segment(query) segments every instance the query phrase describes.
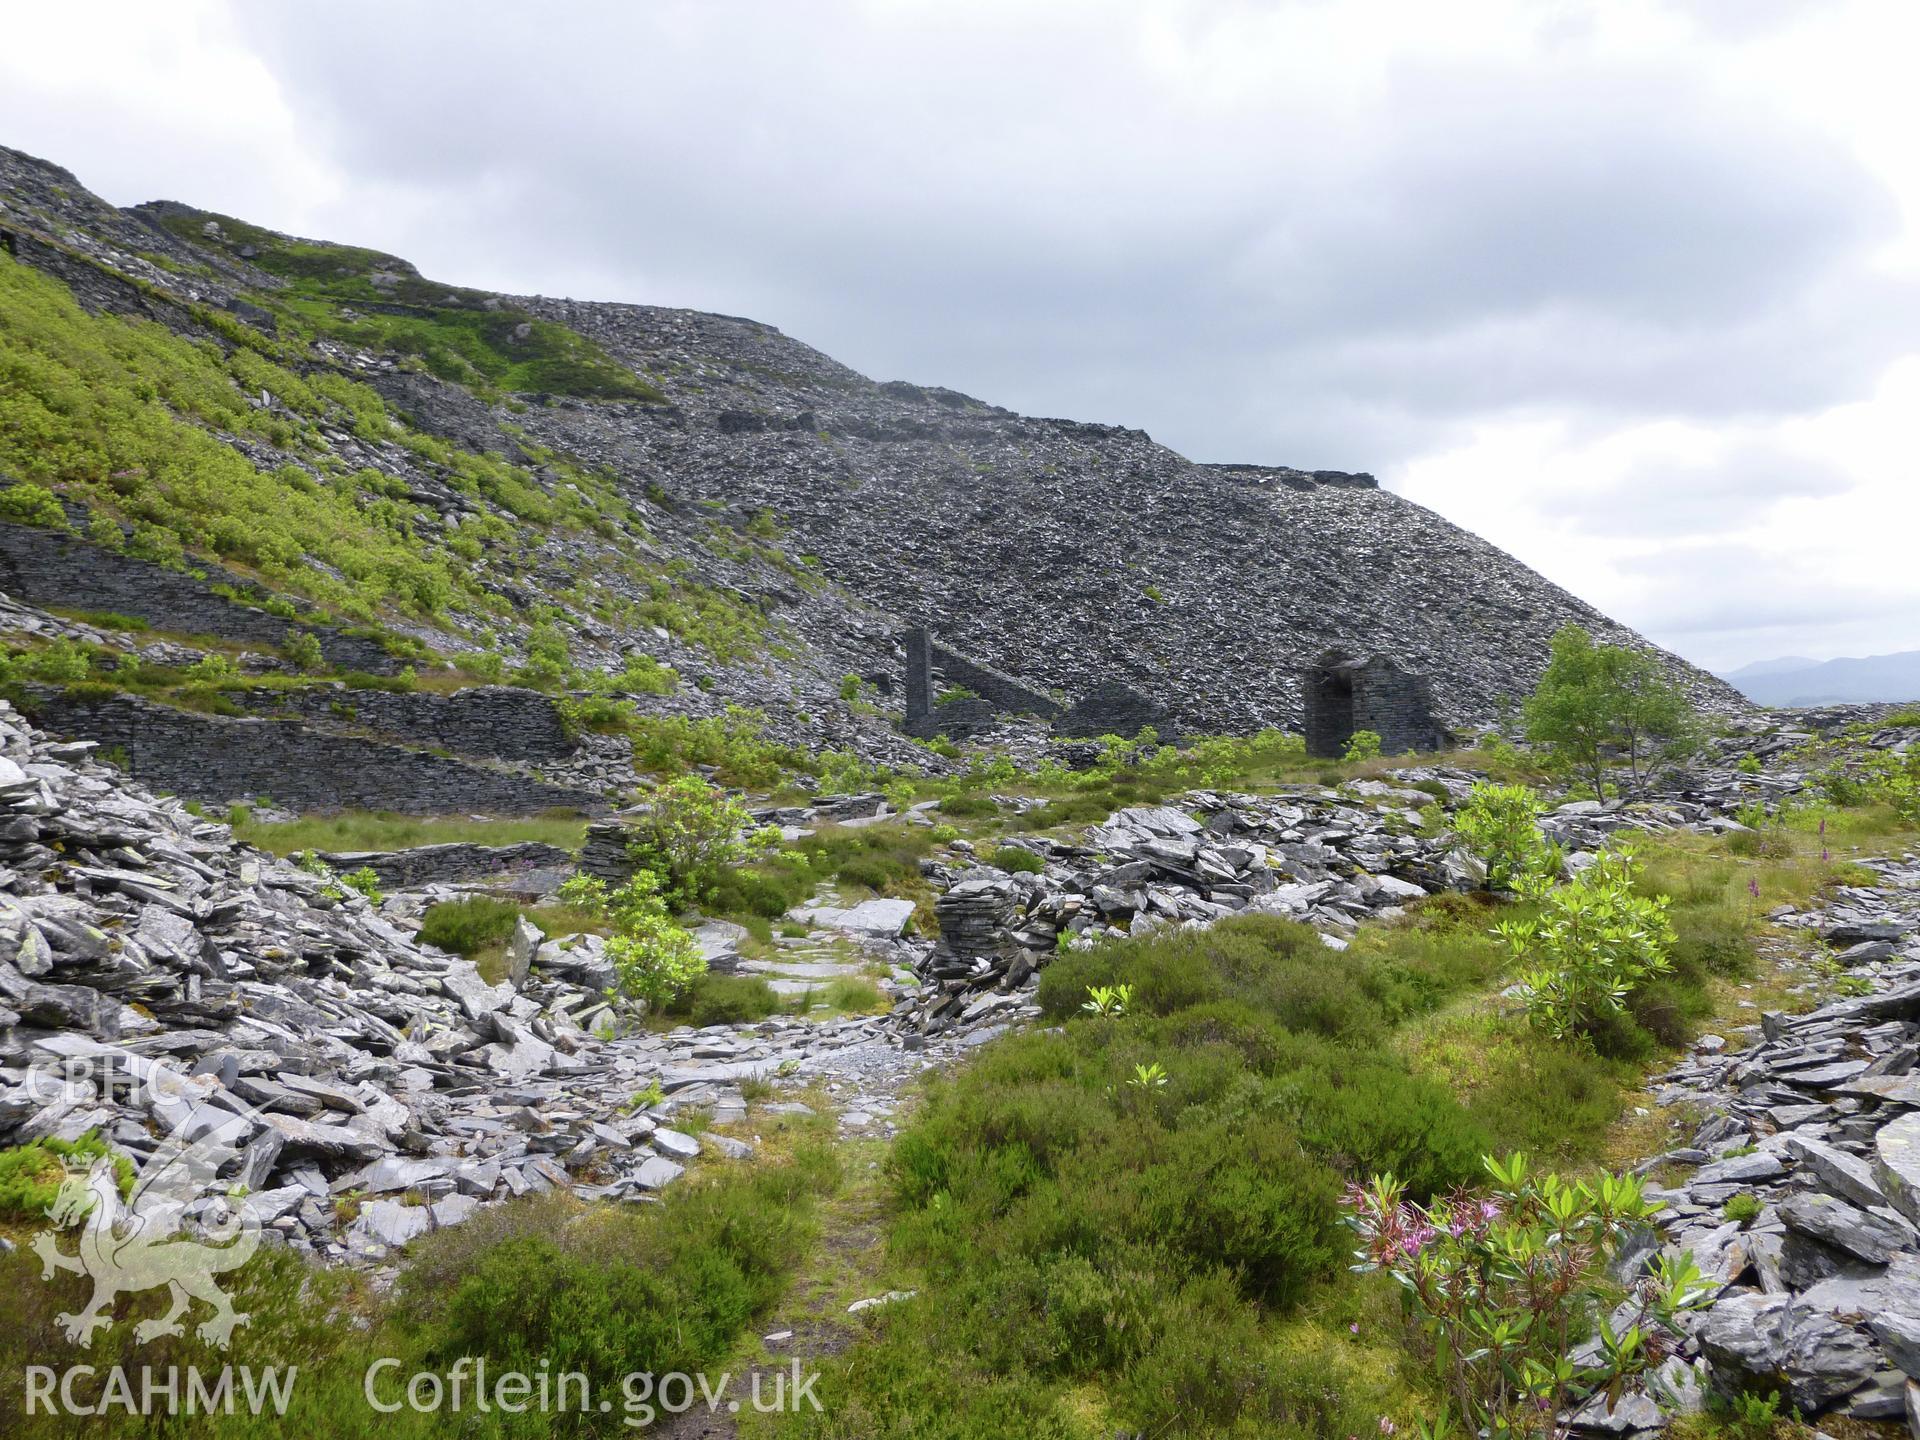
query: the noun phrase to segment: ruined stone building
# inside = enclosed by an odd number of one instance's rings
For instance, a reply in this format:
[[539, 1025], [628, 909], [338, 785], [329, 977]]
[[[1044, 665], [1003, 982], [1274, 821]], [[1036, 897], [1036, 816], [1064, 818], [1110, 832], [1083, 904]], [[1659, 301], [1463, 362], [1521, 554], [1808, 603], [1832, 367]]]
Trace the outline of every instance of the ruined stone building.
[[1309, 755], [1325, 758], [1341, 757], [1355, 731], [1370, 730], [1380, 735], [1383, 754], [1441, 749], [1448, 734], [1434, 717], [1431, 689], [1425, 676], [1401, 669], [1391, 658], [1377, 654], [1359, 660], [1337, 650], [1329, 650], [1304, 673], [1302, 691], [1304, 729]]

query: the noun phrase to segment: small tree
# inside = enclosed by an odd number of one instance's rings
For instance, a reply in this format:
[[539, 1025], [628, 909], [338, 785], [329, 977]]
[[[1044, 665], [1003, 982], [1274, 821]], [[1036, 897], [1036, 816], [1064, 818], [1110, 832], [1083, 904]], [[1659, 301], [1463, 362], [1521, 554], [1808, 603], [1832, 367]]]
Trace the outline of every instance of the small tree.
[[706, 957], [688, 932], [675, 924], [661, 898], [658, 880], [649, 872], [641, 871], [607, 899], [607, 912], [615, 933], [607, 942], [606, 953], [619, 974], [621, 991], [659, 1008], [676, 997], [707, 969]]
[[1553, 889], [1547, 877], [1527, 877], [1521, 892], [1542, 901], [1535, 918], [1504, 920], [1494, 928], [1525, 969], [1520, 977], [1530, 1019], [1556, 1038], [1587, 1034], [1601, 1018], [1623, 1012], [1628, 998], [1642, 983], [1670, 971], [1669, 953], [1675, 939], [1666, 896], [1647, 898], [1633, 892], [1640, 866], [1628, 855], [1609, 851], [1567, 884]]
[[779, 830], [756, 826], [750, 813], [737, 801], [695, 776], [683, 776], [656, 791], [645, 814], [635, 822], [626, 849], [639, 868], [660, 877], [662, 900], [678, 911], [706, 902], [726, 868], [778, 847]]
[[1694, 711], [1682, 691], [1667, 677], [1655, 658], [1646, 652], [1614, 647], [1601, 647], [1609, 653], [1610, 687], [1616, 718], [1617, 743], [1624, 748], [1636, 789], [1644, 783], [1643, 762], [1658, 754], [1689, 746], [1695, 727]]
[[645, 1000], [657, 1007], [671, 1001], [707, 969], [705, 956], [693, 938], [673, 921], [662, 900], [658, 876], [644, 869], [612, 893], [602, 880], [577, 873], [560, 887], [557, 897], [561, 903], [603, 918], [613, 932], [605, 951], [618, 972], [621, 992]]
[[1455, 832], [1488, 866], [1487, 886], [1491, 889], [1510, 889], [1529, 875], [1557, 875], [1560, 857], [1557, 851], [1542, 835], [1535, 821], [1544, 807], [1533, 791], [1525, 785], [1502, 785], [1482, 782], [1474, 784], [1467, 804], [1455, 818]]
[[1603, 795], [1607, 753], [1617, 748], [1625, 753], [1637, 787], [1640, 782], [1642, 761], [1663, 745], [1678, 742], [1689, 733], [1692, 711], [1683, 693], [1667, 678], [1652, 655], [1622, 646], [1596, 645], [1584, 627], [1567, 625], [1554, 635], [1549, 662], [1523, 711], [1529, 740], [1546, 746], [1590, 782], [1597, 797]]
[[1363, 761], [1379, 757], [1382, 753], [1382, 738], [1377, 732], [1367, 729], [1362, 729], [1352, 732], [1342, 759], [1347, 762]]

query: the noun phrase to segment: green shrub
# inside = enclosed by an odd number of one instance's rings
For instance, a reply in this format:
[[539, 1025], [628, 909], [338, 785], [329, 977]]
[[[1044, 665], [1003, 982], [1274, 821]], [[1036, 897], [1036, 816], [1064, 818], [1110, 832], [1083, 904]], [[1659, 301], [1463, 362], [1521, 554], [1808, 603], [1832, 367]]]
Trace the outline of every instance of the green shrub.
[[293, 633], [281, 647], [285, 658], [306, 673], [320, 673], [328, 667], [320, 641], [311, 631], [301, 630]]
[[1521, 979], [1530, 1018], [1557, 1038], [1588, 1033], [1604, 1018], [1621, 1015], [1633, 990], [1672, 969], [1668, 954], [1675, 940], [1666, 897], [1645, 897], [1634, 892], [1638, 863], [1622, 853], [1605, 853], [1572, 880], [1541, 895], [1538, 916], [1505, 920], [1495, 928], [1524, 969]]
[[835, 877], [846, 884], [865, 887], [877, 891], [884, 889], [890, 882], [899, 876], [898, 870], [879, 857], [858, 856], [842, 862], [835, 870]]
[[618, 889], [611, 891], [596, 877], [576, 874], [561, 887], [556, 897], [563, 907], [605, 922], [611, 930], [605, 953], [618, 972], [620, 991], [657, 1007], [669, 1006], [681, 998], [707, 972], [705, 956], [690, 934], [675, 923], [662, 898], [660, 878], [648, 870], [638, 870]]
[[9, 678], [70, 686], [87, 682], [93, 674], [95, 652], [78, 642], [69, 640], [56, 640], [42, 647], [16, 652], [7, 659], [6, 670]]
[[664, 902], [678, 911], [708, 902], [726, 869], [778, 847], [779, 831], [757, 826], [743, 805], [695, 776], [684, 776], [654, 791], [644, 812], [629, 825], [627, 852], [639, 869], [660, 877]]
[[[1448, 1001], [1495, 984], [1506, 954], [1487, 932], [1491, 901], [1455, 895], [1427, 902], [1397, 925], [1365, 928], [1337, 958], [1311, 929], [1270, 916], [1236, 916], [1202, 931], [1163, 931], [1059, 954], [1042, 970], [1038, 995], [1048, 1029], [1003, 1038], [931, 1089], [886, 1162], [897, 1209], [891, 1236], [897, 1258], [925, 1278], [914, 1309], [889, 1317], [828, 1376], [832, 1412], [864, 1434], [1081, 1434], [1079, 1397], [1098, 1392], [1101, 1430], [1175, 1434], [1350, 1434], [1375, 1426], [1395, 1387], [1327, 1322], [1348, 1252], [1336, 1221], [1343, 1184], [1391, 1167], [1425, 1198], [1472, 1180], [1505, 1127], [1532, 1126], [1591, 1148], [1618, 1107], [1619, 1089], [1604, 1060], [1516, 1025], [1489, 1074], [1470, 1069], [1465, 1084], [1409, 1068], [1390, 1028], [1411, 1015], [1493, 1017]], [[935, 1399], [956, 1386], [1015, 1428], [1002, 1432], [942, 1424]], [[1487, 1062], [1466, 1037], [1445, 1052], [1470, 1068]], [[1090, 995], [1124, 986], [1126, 1004], [1088, 1007]], [[910, 1332], [914, 1344], [898, 1348], [891, 1325]]]
[[786, 1162], [728, 1170], [708, 1184], [677, 1186], [658, 1207], [606, 1207], [582, 1215], [552, 1200], [502, 1207], [424, 1242], [397, 1287], [397, 1316], [421, 1337], [426, 1355], [438, 1364], [463, 1356], [485, 1357], [491, 1370], [582, 1371], [598, 1390], [618, 1396], [622, 1377], [636, 1371], [702, 1371], [723, 1358], [739, 1335], [779, 1297], [816, 1230], [817, 1201], [837, 1183], [837, 1164], [828, 1146], [804, 1139]]
[[353, 871], [340, 875], [339, 879], [342, 884], [358, 892], [375, 905], [379, 905], [383, 899], [378, 874], [370, 867], [362, 867]]
[[709, 893], [708, 908], [718, 914], [744, 914], [769, 919], [777, 919], [810, 896], [815, 883], [812, 873], [803, 862], [798, 866], [741, 866], [726, 872], [715, 883]]
[[1185, 1269], [1201, 1273], [1217, 1268], [1234, 1274], [1246, 1296], [1281, 1308], [1297, 1301], [1310, 1283], [1331, 1273], [1344, 1257], [1336, 1223], [1340, 1186], [1332, 1174], [1310, 1164], [1297, 1136], [1272, 1117], [1251, 1117], [1181, 1128], [1167, 1140], [1164, 1150], [1136, 1179], [1136, 1238], [1162, 1244], [1182, 1255]]
[[751, 1023], [777, 1012], [781, 1007], [779, 998], [765, 979], [755, 976], [703, 974], [695, 979], [683, 994], [674, 999], [666, 1008], [668, 1013], [688, 1015], [695, 1026]]
[[1359, 762], [1379, 757], [1382, 752], [1382, 737], [1376, 732], [1365, 728], [1352, 732], [1342, 758], [1346, 762]]
[[475, 895], [434, 904], [424, 912], [418, 938], [421, 942], [470, 958], [487, 946], [503, 943], [511, 934], [520, 913], [519, 907], [511, 902], [492, 897]]
[[1501, 785], [1483, 782], [1474, 784], [1467, 804], [1460, 810], [1454, 821], [1457, 833], [1488, 866], [1488, 886], [1492, 889], [1511, 889], [1518, 878], [1536, 874], [1557, 874], [1561, 860], [1556, 850], [1543, 838], [1535, 820], [1545, 807], [1531, 789], [1524, 785]]
[[97, 1131], [89, 1131], [74, 1142], [51, 1137], [0, 1150], [0, 1217], [38, 1221], [45, 1217], [66, 1175], [66, 1163], [81, 1165], [112, 1154], [115, 1171], [123, 1196], [131, 1194], [135, 1176], [133, 1164], [127, 1156], [113, 1153]]
[[43, 486], [31, 483], [19, 483], [0, 490], [0, 518], [18, 523], [55, 528], [69, 528], [66, 514], [57, 496]]
[[1480, 1173], [1480, 1159], [1493, 1147], [1490, 1135], [1440, 1084], [1406, 1073], [1402, 1065], [1357, 1060], [1334, 1069], [1299, 1074], [1285, 1097], [1304, 1145], [1339, 1174], [1351, 1178], [1374, 1173], [1393, 1173], [1414, 1197], [1424, 1199], [1471, 1181]]
[[1347, 1039], [1375, 1036], [1415, 1002], [1409, 985], [1390, 968], [1358, 959], [1329, 965], [1325, 948], [1312, 928], [1274, 916], [1235, 917], [1203, 931], [1175, 931], [1138, 941], [1108, 941], [1056, 958], [1042, 973], [1036, 999], [1050, 1020], [1076, 1016], [1090, 987], [1130, 983], [1133, 1014], [1161, 1016], [1230, 1001], [1288, 1029]]
[[1019, 846], [1004, 845], [997, 848], [992, 854], [991, 863], [999, 869], [1010, 872], [1039, 874], [1045, 869], [1045, 859], [1032, 851]]
[[664, 665], [650, 656], [639, 652], [635, 652], [627, 656], [615, 680], [621, 690], [634, 693], [664, 695], [673, 693], [679, 682], [678, 674], [672, 667]]
[[712, 767], [723, 783], [752, 788], [767, 788], [779, 783], [784, 774], [811, 768], [807, 757], [794, 749], [766, 739], [763, 714], [734, 706], [723, 716], [694, 719], [672, 716], [637, 716], [628, 727], [636, 766], [652, 774], [682, 775], [697, 767]]
[[1685, 1336], [1681, 1313], [1710, 1304], [1713, 1293], [1690, 1254], [1661, 1257], [1628, 1301], [1628, 1317], [1607, 1328], [1591, 1358], [1578, 1359], [1576, 1346], [1594, 1312], [1616, 1301], [1594, 1263], [1623, 1251], [1660, 1207], [1631, 1176], [1602, 1175], [1592, 1183], [1531, 1174], [1523, 1156], [1485, 1160], [1493, 1182], [1484, 1194], [1460, 1193], [1425, 1208], [1409, 1202], [1395, 1177], [1382, 1176], [1349, 1192], [1348, 1204], [1366, 1268], [1384, 1271], [1398, 1281], [1412, 1338], [1427, 1352], [1466, 1434], [1538, 1435], [1541, 1416], [1558, 1417], [1586, 1393], [1616, 1388], [1657, 1364]]
[[998, 814], [999, 806], [991, 796], [974, 790], [956, 790], [942, 796], [938, 803], [939, 810], [944, 814], [960, 818], [989, 816]]

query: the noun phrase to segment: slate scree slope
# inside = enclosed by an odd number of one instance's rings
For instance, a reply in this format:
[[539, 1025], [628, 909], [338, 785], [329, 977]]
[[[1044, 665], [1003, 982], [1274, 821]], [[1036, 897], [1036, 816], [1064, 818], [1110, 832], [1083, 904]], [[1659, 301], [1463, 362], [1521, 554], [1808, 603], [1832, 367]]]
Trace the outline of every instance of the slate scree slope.
[[[622, 652], [647, 651], [698, 683], [650, 706], [711, 714], [734, 702], [766, 710], [775, 734], [894, 760], [912, 754], [887, 718], [901, 711], [902, 634], [923, 625], [950, 649], [1069, 705], [1106, 687], [1128, 685], [1185, 734], [1301, 725], [1303, 674], [1330, 652], [1384, 659], [1429, 681], [1437, 716], [1454, 727], [1485, 721], [1533, 686], [1556, 628], [1577, 621], [1605, 640], [1653, 647], [1502, 552], [1359, 474], [1190, 462], [1134, 428], [1018, 414], [943, 388], [870, 380], [762, 322], [653, 306], [505, 296], [429, 284], [397, 257], [302, 240], [297, 253], [365, 296], [358, 309], [397, 316], [509, 311], [529, 318], [500, 341], [508, 350], [536, 325], [565, 327], [642, 380], [649, 398], [477, 392], [368, 342], [300, 341], [290, 367], [368, 382], [407, 423], [458, 447], [502, 455], [549, 492], [563, 482], [540, 458], [552, 453], [606, 476], [646, 520], [644, 533], [535, 538], [517, 559], [473, 561], [519, 616], [552, 602], [574, 619], [575, 661], [616, 668]], [[291, 239], [165, 201], [119, 211], [49, 163], [0, 147], [0, 260], [57, 277], [90, 313], [125, 313], [228, 348], [232, 320], [287, 337], [289, 268], [268, 263]], [[775, 637], [760, 655], [716, 660], [655, 627], [593, 617], [578, 597], [618, 585], [614, 552], [752, 604]], [[350, 434], [327, 435], [344, 467], [381, 472], [414, 505], [423, 542], [443, 538], [488, 502], [450, 489], [416, 451]], [[1660, 652], [1697, 702], [1720, 711], [1746, 708], [1730, 686]], [[456, 622], [415, 629], [428, 645], [452, 656], [481, 640]], [[880, 716], [843, 703], [837, 693], [848, 672], [880, 684]], [[511, 656], [526, 638], [511, 618], [491, 623], [486, 640]], [[266, 469], [285, 461], [226, 435]]]

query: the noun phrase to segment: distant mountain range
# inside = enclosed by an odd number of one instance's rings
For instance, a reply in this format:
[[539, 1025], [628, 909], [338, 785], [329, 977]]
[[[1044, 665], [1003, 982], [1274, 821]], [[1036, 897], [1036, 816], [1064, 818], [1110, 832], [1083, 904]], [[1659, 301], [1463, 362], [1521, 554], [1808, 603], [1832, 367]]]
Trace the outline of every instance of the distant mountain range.
[[1758, 704], [1784, 706], [1834, 703], [1920, 700], [1920, 649], [1876, 656], [1838, 658], [1822, 662], [1803, 657], [1785, 657], [1755, 662], [1720, 675]]

